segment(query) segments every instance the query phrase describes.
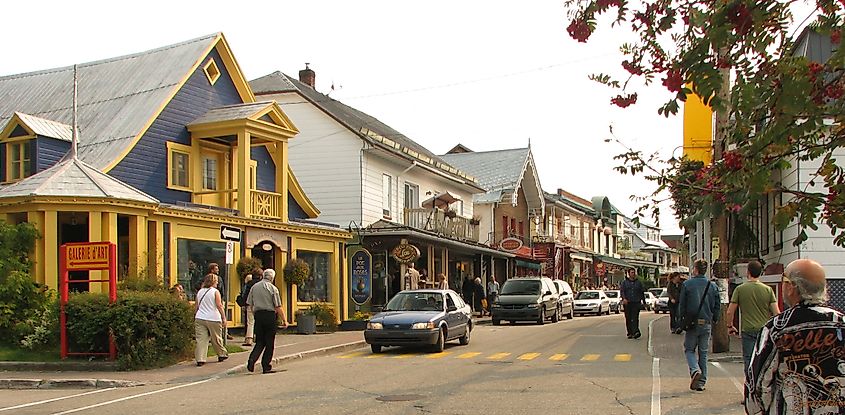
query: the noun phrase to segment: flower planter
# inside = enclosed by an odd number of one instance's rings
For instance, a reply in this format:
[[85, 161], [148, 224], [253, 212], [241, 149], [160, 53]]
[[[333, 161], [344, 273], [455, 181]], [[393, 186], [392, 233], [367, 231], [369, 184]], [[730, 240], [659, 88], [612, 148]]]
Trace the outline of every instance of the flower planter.
[[297, 317], [297, 332], [300, 334], [312, 334], [316, 333], [316, 316], [308, 314], [302, 314]]

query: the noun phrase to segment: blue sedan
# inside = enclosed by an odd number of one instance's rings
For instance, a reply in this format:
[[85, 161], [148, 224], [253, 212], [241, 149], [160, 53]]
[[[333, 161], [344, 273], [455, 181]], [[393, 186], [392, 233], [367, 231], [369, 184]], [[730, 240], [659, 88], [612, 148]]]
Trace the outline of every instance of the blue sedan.
[[383, 346], [429, 346], [436, 352], [443, 351], [445, 342], [456, 339], [464, 346], [469, 343], [473, 325], [470, 306], [463, 302], [459, 295], [451, 290], [414, 290], [400, 292], [389, 301], [382, 311], [371, 318], [364, 333], [365, 341], [370, 344], [373, 353], [380, 353]]

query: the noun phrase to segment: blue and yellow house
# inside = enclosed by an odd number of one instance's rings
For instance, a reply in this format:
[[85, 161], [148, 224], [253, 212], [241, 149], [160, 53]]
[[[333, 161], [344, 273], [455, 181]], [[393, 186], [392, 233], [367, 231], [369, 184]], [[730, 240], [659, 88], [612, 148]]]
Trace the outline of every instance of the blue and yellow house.
[[[78, 150], [71, 156], [73, 66], [0, 77], [0, 166], [0, 221], [33, 223], [41, 233], [34, 256], [33, 278], [52, 288], [57, 287], [59, 245], [70, 242], [105, 241], [117, 243], [120, 275], [157, 277], [166, 287], [181, 282], [191, 298], [209, 263], [221, 263], [231, 322], [240, 323], [240, 313], [234, 301], [242, 283], [232, 267], [225, 267], [226, 244], [221, 238], [221, 224], [241, 229], [241, 242], [235, 245], [234, 262], [243, 256], [259, 257], [266, 267], [280, 269], [294, 256], [311, 263], [311, 280], [299, 287], [286, 284], [280, 271], [276, 280], [291, 319], [295, 310], [317, 301], [331, 302], [342, 319], [347, 300], [345, 246], [349, 232], [315, 221], [319, 212], [302, 190], [288, 164], [288, 143], [299, 131], [274, 101], [257, 102], [223, 36], [219, 33], [140, 53], [78, 65]], [[96, 291], [102, 287], [76, 282], [73, 289]], [[71, 275], [71, 279], [86, 280], [89, 272]]]

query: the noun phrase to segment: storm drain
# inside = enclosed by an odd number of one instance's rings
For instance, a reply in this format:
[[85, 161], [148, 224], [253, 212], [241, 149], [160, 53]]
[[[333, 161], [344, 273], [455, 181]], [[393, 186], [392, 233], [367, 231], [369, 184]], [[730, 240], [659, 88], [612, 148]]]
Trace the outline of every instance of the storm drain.
[[386, 395], [377, 397], [376, 400], [387, 402], [397, 402], [412, 401], [422, 399], [423, 397], [422, 395], [414, 394], [405, 394], [403, 395]]

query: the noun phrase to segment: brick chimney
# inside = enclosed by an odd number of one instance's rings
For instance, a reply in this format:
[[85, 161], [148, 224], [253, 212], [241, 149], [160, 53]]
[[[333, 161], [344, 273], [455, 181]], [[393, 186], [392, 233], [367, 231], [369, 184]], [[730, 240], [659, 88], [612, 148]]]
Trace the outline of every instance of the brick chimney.
[[309, 68], [309, 63], [305, 63], [306, 67], [305, 69], [299, 71], [299, 80], [304, 83], [308, 85], [313, 89], [315, 88], [315, 72]]

